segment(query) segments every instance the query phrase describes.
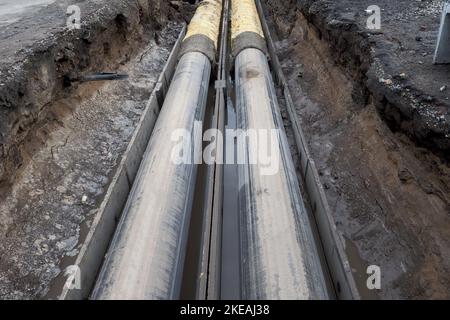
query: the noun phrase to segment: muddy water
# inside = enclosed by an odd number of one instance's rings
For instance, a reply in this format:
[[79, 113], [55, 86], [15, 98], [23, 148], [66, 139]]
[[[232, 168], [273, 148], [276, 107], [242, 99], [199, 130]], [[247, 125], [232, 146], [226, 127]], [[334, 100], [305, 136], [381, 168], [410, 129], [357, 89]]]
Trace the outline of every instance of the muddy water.
[[[240, 249], [238, 203], [238, 199], [239, 191], [237, 187], [238, 183], [238, 175], [237, 166], [232, 164], [226, 164], [224, 167], [224, 195], [223, 218], [222, 247], [221, 299], [228, 300], [241, 299], [240, 284], [241, 277], [240, 272]], [[230, 87], [230, 93], [227, 100], [225, 130], [237, 130], [237, 116], [234, 102], [231, 94], [234, 90]], [[234, 154], [237, 158], [236, 139], [232, 141], [225, 140], [225, 146], [234, 146]], [[225, 160], [227, 157], [226, 148], [225, 153]]]
[[369, 290], [367, 284], [367, 278], [368, 276], [366, 272], [368, 267], [369, 267], [368, 263], [364, 261], [361, 257], [357, 247], [350, 239], [345, 238], [345, 250], [348, 258], [351, 265], [354, 278], [357, 288], [362, 299], [367, 300], [378, 300], [379, 298], [375, 291]]
[[[207, 212], [208, 208], [207, 203], [210, 190], [208, 191], [210, 175], [210, 168], [207, 164], [203, 163], [197, 167], [197, 178], [192, 209], [184, 268], [180, 299], [185, 300], [193, 300], [197, 299], [199, 288], [199, 281], [201, 276], [202, 250], [202, 244], [206, 241], [205, 234], [207, 215], [212, 213]], [[213, 118], [214, 114], [215, 97], [214, 82], [211, 82], [209, 87], [208, 96], [203, 123], [203, 134], [214, 126]], [[203, 151], [210, 143], [204, 142], [202, 148]]]

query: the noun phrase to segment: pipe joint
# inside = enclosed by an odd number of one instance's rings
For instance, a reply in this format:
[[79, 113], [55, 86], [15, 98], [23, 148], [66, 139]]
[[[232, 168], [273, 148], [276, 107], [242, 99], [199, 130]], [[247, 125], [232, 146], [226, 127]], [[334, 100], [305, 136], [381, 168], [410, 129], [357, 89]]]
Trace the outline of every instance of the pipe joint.
[[232, 30], [231, 34], [232, 46], [232, 52], [233, 58], [236, 58], [239, 53], [245, 49], [254, 48], [260, 50], [267, 55], [268, 51], [258, 12], [256, 8], [254, 0], [232, 0]]
[[199, 5], [190, 23], [189, 24], [187, 32], [183, 42], [180, 54], [180, 58], [185, 54], [191, 52], [199, 52], [207, 56], [212, 63], [214, 64], [217, 50], [220, 28], [220, 24], [222, 12], [222, 0], [203, 0]]

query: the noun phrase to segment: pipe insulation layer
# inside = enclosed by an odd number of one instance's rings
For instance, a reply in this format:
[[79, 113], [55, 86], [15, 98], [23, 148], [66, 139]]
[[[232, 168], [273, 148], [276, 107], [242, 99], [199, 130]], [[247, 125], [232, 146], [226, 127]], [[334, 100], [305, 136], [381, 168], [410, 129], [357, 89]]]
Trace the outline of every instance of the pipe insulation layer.
[[199, 5], [194, 16], [191, 21], [184, 40], [186, 40], [191, 37], [202, 35], [213, 41], [215, 49], [217, 49], [220, 26], [221, 21], [222, 5], [222, 0], [203, 0]]
[[[246, 160], [239, 167], [238, 177], [240, 190], [239, 195], [239, 204], [242, 265], [242, 291], [244, 299], [325, 299], [329, 298], [325, 279], [307, 211], [304, 205], [283, 125], [272, 78], [266, 56], [262, 50], [253, 47], [251, 42], [247, 48], [243, 48], [238, 54], [235, 61], [235, 78], [238, 126], [247, 136], [238, 140], [238, 153]], [[233, 0], [232, 21], [234, 25], [233, 32], [247, 33], [256, 30], [260, 31], [260, 21], [253, 1]], [[270, 153], [270, 163], [258, 157], [266, 147]], [[242, 20], [250, 11], [253, 15], [242, 28]], [[236, 39], [240, 34], [234, 34], [231, 39]], [[252, 135], [249, 131], [253, 131], [257, 136]]]
[[182, 55], [188, 52], [200, 52], [206, 55], [211, 61], [215, 61], [218, 44], [218, 39], [219, 35], [222, 9], [222, 0], [204, 0], [199, 5], [194, 16], [191, 21], [184, 40], [180, 55]]
[[[195, 121], [203, 121], [208, 92], [211, 69], [211, 61], [204, 53], [188, 50], [181, 56], [147, 149], [144, 155], [138, 174], [92, 295], [92, 299], [179, 299], [180, 293], [190, 219], [197, 173], [197, 164], [202, 151], [196, 142], [202, 135], [202, 126]], [[216, 43], [219, 30], [221, 12], [217, 9], [222, 1], [204, 1], [193, 18], [194, 24], [188, 28], [189, 38], [194, 37], [207, 28], [211, 29], [207, 33], [210, 40]], [[199, 29], [199, 16], [210, 17], [209, 22]], [[205, 9], [212, 8], [211, 16]], [[213, 16], [218, 22], [212, 23]]]
[[262, 27], [254, 0], [232, 0], [232, 13], [231, 17], [232, 21], [231, 30], [231, 35], [232, 41], [242, 34], [247, 32], [251, 32], [256, 34], [263, 38], [264, 38]]

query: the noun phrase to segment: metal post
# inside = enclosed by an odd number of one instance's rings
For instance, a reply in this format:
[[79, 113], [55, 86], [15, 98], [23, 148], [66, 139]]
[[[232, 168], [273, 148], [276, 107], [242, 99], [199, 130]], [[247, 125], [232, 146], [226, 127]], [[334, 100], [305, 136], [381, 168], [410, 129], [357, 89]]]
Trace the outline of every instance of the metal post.
[[438, 35], [438, 39], [435, 54], [433, 64], [446, 64], [450, 63], [450, 4], [449, 0], [446, 0], [443, 7], [443, 11]]

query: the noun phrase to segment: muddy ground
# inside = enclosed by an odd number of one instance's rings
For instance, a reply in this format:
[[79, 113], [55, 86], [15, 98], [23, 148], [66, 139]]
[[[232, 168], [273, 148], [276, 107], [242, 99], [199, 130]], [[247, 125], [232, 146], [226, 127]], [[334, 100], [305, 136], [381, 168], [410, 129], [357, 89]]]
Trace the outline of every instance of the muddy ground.
[[[1, 187], [0, 210], [0, 299], [18, 299], [57, 298], [51, 290], [53, 281], [76, 256], [91, 219], [95, 214], [150, 95], [184, 21], [192, 10], [190, 4], [155, 0], [143, 1], [40, 1], [38, 6], [23, 6], [13, 12], [0, 11], [2, 22], [0, 32], [0, 122], [1, 164], [0, 175]], [[116, 72], [128, 74], [129, 79], [122, 81], [67, 84], [67, 77], [73, 78], [94, 72]], [[69, 4], [79, 4], [82, 15], [82, 29], [73, 31], [65, 29], [65, 10]]]
[[[439, 21], [440, 1], [377, 1], [382, 10], [382, 30], [371, 34], [364, 30], [367, 15], [364, 11], [372, 1], [279, 1], [264, 0], [265, 10], [277, 39], [277, 50], [295, 102], [298, 115], [316, 163], [335, 219], [346, 240], [346, 249], [361, 293], [364, 298], [412, 299], [427, 298], [450, 298], [450, 170], [448, 166], [448, 91], [439, 89], [450, 84], [450, 66], [435, 66], [431, 64]], [[368, 265], [379, 265], [382, 272], [382, 289], [375, 291], [367, 291], [365, 271]], [[391, 78], [392, 83], [384, 81]]]

